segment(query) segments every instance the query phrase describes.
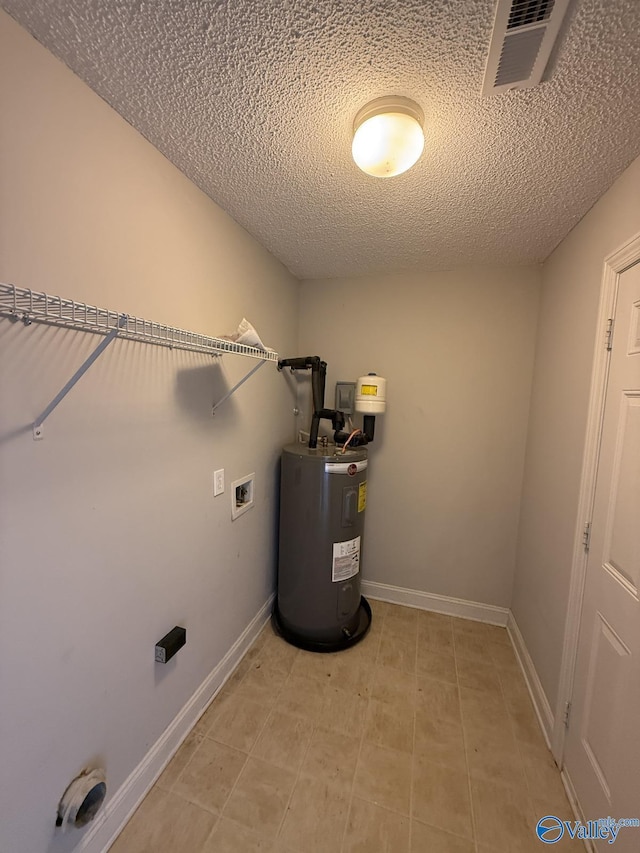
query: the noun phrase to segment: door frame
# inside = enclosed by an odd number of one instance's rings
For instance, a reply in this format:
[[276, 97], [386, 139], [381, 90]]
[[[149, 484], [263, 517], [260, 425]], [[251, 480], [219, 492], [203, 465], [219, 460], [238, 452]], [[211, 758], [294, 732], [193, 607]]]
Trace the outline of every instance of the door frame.
[[585, 525], [592, 520], [602, 427], [610, 359], [610, 352], [606, 346], [606, 335], [608, 320], [614, 317], [620, 276], [624, 271], [640, 260], [640, 232], [605, 258], [599, 304], [596, 341], [591, 380], [587, 423], [573, 552], [557, 704], [555, 711], [551, 745], [553, 754], [560, 768], [563, 767], [564, 749], [566, 733], [565, 712], [572, 699], [578, 648], [578, 641], [586, 576], [588, 553], [585, 549], [583, 540]]

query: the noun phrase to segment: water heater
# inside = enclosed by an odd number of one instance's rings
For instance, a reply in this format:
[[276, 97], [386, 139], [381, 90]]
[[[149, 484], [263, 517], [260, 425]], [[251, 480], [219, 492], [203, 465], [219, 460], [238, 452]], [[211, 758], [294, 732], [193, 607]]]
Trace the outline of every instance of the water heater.
[[294, 645], [314, 651], [334, 651], [351, 645], [363, 637], [370, 625], [371, 611], [360, 591], [360, 571], [362, 556], [367, 490], [368, 453], [365, 446], [343, 451], [334, 445], [312, 449], [302, 444], [292, 444], [283, 448], [281, 463], [280, 540], [277, 602], [274, 612], [274, 620], [277, 630]]
[[[317, 355], [280, 360], [279, 369], [311, 370], [313, 409], [308, 445], [300, 443], [284, 446], [281, 459], [280, 525], [277, 597], [273, 615], [274, 627], [285, 639], [302, 648], [314, 651], [334, 651], [349, 647], [364, 637], [371, 623], [371, 610], [360, 590], [365, 514], [367, 502], [368, 445], [374, 438], [375, 416], [385, 411], [385, 380], [373, 374], [360, 378], [356, 386], [355, 409], [363, 414], [363, 428], [346, 427], [344, 411], [324, 408], [326, 364]], [[319, 437], [319, 426], [322, 419], [333, 422], [333, 443]]]

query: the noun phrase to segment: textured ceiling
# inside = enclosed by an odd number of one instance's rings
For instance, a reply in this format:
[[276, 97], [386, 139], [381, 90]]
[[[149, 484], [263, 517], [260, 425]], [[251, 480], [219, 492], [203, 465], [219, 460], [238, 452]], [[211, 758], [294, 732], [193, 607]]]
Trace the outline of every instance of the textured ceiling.
[[[483, 71], [493, 23], [494, 0], [154, 0], [0, 0], [2, 6], [97, 92], [201, 188], [301, 278], [350, 275], [420, 266], [434, 269], [474, 263], [525, 263], [542, 261], [640, 151], [640, 0], [575, 0], [544, 82], [534, 89], [482, 99]], [[418, 101], [426, 115], [426, 150], [418, 165], [402, 176], [381, 181], [362, 174], [350, 159], [352, 118], [367, 101], [388, 94], [403, 94]]]

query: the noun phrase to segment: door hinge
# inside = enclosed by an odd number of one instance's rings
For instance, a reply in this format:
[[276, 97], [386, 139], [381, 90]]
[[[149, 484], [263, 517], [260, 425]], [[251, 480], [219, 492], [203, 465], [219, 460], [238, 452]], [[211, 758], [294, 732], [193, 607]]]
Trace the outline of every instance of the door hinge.
[[572, 704], [570, 701], [566, 703], [563, 717], [563, 721], [565, 728], [569, 727], [570, 718], [571, 712]]
[[591, 522], [587, 522], [584, 526], [583, 532], [583, 536], [582, 540], [584, 549], [585, 551], [589, 551], [590, 544], [591, 530]]
[[605, 337], [606, 341], [606, 347], [607, 351], [611, 351], [612, 349], [613, 328], [614, 322], [613, 318], [609, 318], [607, 322], [606, 335]]

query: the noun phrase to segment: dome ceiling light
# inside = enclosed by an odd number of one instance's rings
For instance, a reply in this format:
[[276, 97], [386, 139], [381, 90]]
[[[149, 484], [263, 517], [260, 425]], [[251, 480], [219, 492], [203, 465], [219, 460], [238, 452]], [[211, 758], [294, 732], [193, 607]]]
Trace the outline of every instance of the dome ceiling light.
[[422, 153], [424, 145], [424, 135], [423, 131], [424, 115], [419, 105], [409, 98], [398, 96], [389, 96], [376, 99], [361, 109], [356, 116], [354, 123], [354, 134], [352, 146], [353, 159], [361, 170], [370, 175], [383, 178], [393, 177], [406, 171], [416, 163]]

